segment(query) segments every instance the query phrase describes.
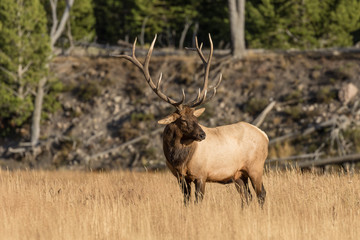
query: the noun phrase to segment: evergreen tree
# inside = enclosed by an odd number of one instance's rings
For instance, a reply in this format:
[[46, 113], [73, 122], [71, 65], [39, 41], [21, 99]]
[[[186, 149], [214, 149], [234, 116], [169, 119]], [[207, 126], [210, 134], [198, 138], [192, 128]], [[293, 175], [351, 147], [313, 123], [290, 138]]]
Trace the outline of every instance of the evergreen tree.
[[43, 7], [38, 0], [26, 1], [28, 0], [2, 0], [0, 4], [0, 38], [0, 108], [1, 114], [0, 119], [3, 127], [10, 127], [1, 131], [3, 134], [12, 127], [20, 126], [30, 118], [33, 110], [33, 93], [39, 80], [46, 74], [47, 70], [46, 66], [50, 53], [49, 38], [47, 34], [46, 21], [46, 16]]
[[71, 10], [70, 18], [71, 26], [71, 32], [73, 37], [75, 41], [83, 40], [88, 41], [90, 41], [94, 38], [95, 34], [95, 20], [94, 11], [93, 0], [75, 0], [74, 4]]
[[133, 34], [132, 23], [134, 20], [132, 17], [131, 9], [133, 9], [135, 5], [134, 0], [124, 0], [120, 1], [116, 0], [94, 0], [94, 13], [96, 20], [95, 26], [97, 39], [98, 42], [103, 43], [116, 44], [119, 39], [127, 39], [132, 38], [138, 34]]
[[[62, 33], [60, 42], [63, 46], [65, 42], [72, 41], [82, 41], [80, 40], [88, 41], [92, 41], [95, 36], [95, 24], [96, 20], [94, 12], [94, 4], [93, 0], [75, 0], [71, 7], [70, 18], [70, 22], [68, 22], [66, 26], [68, 28]], [[44, 7], [46, 11], [48, 27], [49, 31], [51, 29], [53, 22], [53, 18], [50, 0], [40, 0]], [[62, 15], [66, 6], [66, 0], [56, 0], [56, 13], [58, 17]]]
[[223, 43], [230, 43], [230, 27], [228, 7], [227, 1], [219, 0], [201, 0], [196, 9], [198, 11], [199, 31], [197, 35], [199, 39], [205, 43], [208, 41], [208, 33], [211, 33], [211, 36], [214, 43], [215, 48]]
[[329, 26], [329, 37], [328, 41], [330, 46], [349, 46], [354, 45], [355, 41], [352, 34], [356, 31], [360, 31], [360, 0], [339, 0], [335, 10], [331, 12], [330, 18], [331, 22]]
[[284, 49], [294, 47], [307, 49], [312, 48], [342, 46], [350, 46], [354, 44], [353, 33], [360, 30], [360, 0], [324, 0], [320, 1], [306, 0], [247, 0], [246, 30], [246, 38], [250, 47], [255, 48], [280, 48]]
[[289, 41], [290, 36], [286, 33], [288, 21], [291, 15], [291, 2], [288, 0], [248, 0], [246, 3], [246, 39], [250, 48], [290, 48]]

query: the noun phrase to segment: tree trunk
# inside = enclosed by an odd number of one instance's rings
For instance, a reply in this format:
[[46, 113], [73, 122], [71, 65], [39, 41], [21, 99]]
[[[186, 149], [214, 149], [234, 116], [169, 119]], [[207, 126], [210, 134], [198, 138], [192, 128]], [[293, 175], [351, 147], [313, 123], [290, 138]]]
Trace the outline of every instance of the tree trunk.
[[193, 38], [192, 36], [193, 41], [192, 44], [192, 48], [195, 48], [195, 38], [197, 35], [199, 27], [199, 23], [197, 20], [194, 26], [193, 33]]
[[72, 37], [71, 25], [70, 21], [67, 21], [67, 36], [69, 41], [69, 45], [70, 45], [68, 49], [64, 52], [67, 54], [70, 54], [73, 49], [75, 46], [73, 36]]
[[246, 51], [245, 46], [245, 0], [228, 0], [229, 14], [230, 24], [231, 34], [231, 38], [232, 54], [234, 58], [239, 58], [237, 59], [244, 57]]
[[186, 20], [183, 31], [182, 30], [181, 36], [179, 42], [179, 49], [183, 49], [183, 47], [186, 35], [192, 23], [192, 21], [188, 19], [186, 19]]
[[70, 15], [70, 11], [74, 3], [74, 0], [66, 0], [66, 8], [65, 8], [61, 19], [59, 24], [58, 25], [57, 13], [56, 15], [57, 5], [57, 0], [50, 0], [51, 5], [53, 22], [52, 27], [50, 34], [51, 42], [51, 48], [53, 51], [55, 44], [61, 35], [65, 27], [66, 22], [67, 22]]
[[37, 145], [39, 141], [40, 131], [40, 126], [42, 109], [44, 94], [44, 87], [47, 81], [47, 77], [43, 77], [39, 82], [38, 84], [37, 91], [32, 119], [31, 134], [31, 143], [32, 147], [36, 146]]
[[[39, 80], [37, 88], [37, 92], [35, 98], [35, 102], [34, 109], [32, 117], [31, 136], [31, 144], [33, 147], [39, 143], [40, 130], [41, 116], [44, 96], [45, 94], [45, 85], [47, 81], [47, 77], [45, 76]], [[52, 17], [53, 21], [51, 30], [50, 35], [50, 46], [53, 52], [54, 50], [54, 46], [57, 41], [65, 29], [65, 25], [69, 19], [71, 7], [73, 6], [75, 0], [66, 0], [66, 7], [63, 13], [60, 23], [58, 25], [57, 12], [56, 14], [58, 0], [49, 0], [50, 2], [52, 13]], [[48, 61], [51, 61], [51, 57], [50, 55]]]
[[147, 22], [149, 18], [147, 15], [143, 20], [141, 30], [140, 39], [139, 39], [141, 46], [144, 46], [145, 42], [145, 30]]

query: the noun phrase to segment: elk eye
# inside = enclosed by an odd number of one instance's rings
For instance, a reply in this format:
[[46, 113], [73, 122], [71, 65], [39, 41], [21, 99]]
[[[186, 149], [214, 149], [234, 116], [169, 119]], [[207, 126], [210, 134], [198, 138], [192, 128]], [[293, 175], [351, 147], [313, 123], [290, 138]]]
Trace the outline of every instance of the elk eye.
[[187, 121], [183, 120], [181, 120], [181, 124], [186, 127], [187, 125], [188, 127], [188, 125]]

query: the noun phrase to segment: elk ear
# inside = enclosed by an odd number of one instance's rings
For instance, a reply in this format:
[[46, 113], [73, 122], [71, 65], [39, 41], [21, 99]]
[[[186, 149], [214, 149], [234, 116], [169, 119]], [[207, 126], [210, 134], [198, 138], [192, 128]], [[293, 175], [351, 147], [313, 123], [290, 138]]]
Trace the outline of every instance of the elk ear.
[[176, 113], [172, 113], [174, 114], [169, 115], [162, 119], [158, 121], [158, 124], [161, 124], [166, 125], [171, 123], [177, 120], [180, 116], [180, 115]]
[[195, 117], [199, 117], [205, 110], [205, 108], [201, 108], [196, 110], [195, 110], [193, 114]]

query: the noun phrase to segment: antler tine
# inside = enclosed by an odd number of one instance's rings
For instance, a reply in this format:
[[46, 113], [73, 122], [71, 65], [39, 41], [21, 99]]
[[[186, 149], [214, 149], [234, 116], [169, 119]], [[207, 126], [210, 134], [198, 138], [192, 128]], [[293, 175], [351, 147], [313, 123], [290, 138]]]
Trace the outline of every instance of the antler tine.
[[200, 44], [200, 48], [198, 45], [198, 40], [196, 36], [195, 38], [195, 42], [196, 50], [198, 53], [200, 57], [204, 64], [206, 64], [206, 60], [202, 52], [202, 49], [203, 43]]
[[144, 69], [148, 75], [148, 77], [150, 77], [149, 70], [149, 66], [150, 60], [154, 47], [157, 36], [157, 34], [156, 34], [153, 40], [146, 56], [144, 64]]
[[123, 58], [131, 62], [135, 65], [141, 70], [143, 70], [143, 66], [138, 60], [135, 55], [135, 50], [136, 46], [137, 38], [135, 38], [132, 48], [132, 56], [125, 55], [121, 55], [111, 54], [109, 55], [113, 57]]
[[216, 85], [215, 86], [214, 88], [213, 86], [213, 93], [209, 98], [205, 100], [202, 104], [209, 102], [216, 94], [217, 93], [217, 89], [219, 86], [222, 80], [222, 74], [220, 73], [219, 79]]
[[213, 52], [213, 44], [210, 33], [209, 35], [210, 47], [210, 51], [208, 59], [204, 67], [205, 68], [204, 81], [202, 92], [206, 90], [207, 90], [208, 83], [208, 79], [211, 63]]
[[191, 107], [195, 108], [196, 107], [202, 105], [205, 101], [207, 94], [207, 90], [205, 90], [203, 95], [199, 101], [195, 102]]
[[222, 74], [220, 73], [218, 82], [217, 83], [213, 88], [213, 93], [210, 97], [206, 99], [207, 91], [207, 90], [205, 91], [204, 96], [201, 100], [202, 101], [200, 101], [196, 103], [191, 107], [194, 107], [199, 106], [208, 102], [215, 96], [217, 92], [217, 88], [218, 88], [222, 80]]
[[178, 109], [182, 109], [182, 105], [185, 100], [185, 93], [183, 89], [182, 92], [182, 99], [178, 102], [167, 96], [163, 93], [160, 90], [160, 85], [162, 78], [162, 72], [157, 83], [157, 85], [155, 85], [151, 78], [149, 71], [149, 65], [153, 49], [156, 41], [157, 35], [155, 35], [154, 40], [153, 40], [151, 45], [145, 58], [145, 60], [144, 65], [139, 62], [135, 55], [135, 51], [137, 39], [134, 41], [132, 49], [132, 56], [124, 55], [110, 55], [115, 57], [124, 58], [128, 60], [138, 67], [142, 72], [147, 82], [152, 90], [163, 100], [167, 102], [172, 105]]
[[157, 81], [156, 89], [159, 90], [160, 88], [160, 86], [162, 78], [162, 73], [161, 71], [159, 78], [158, 83]]
[[[188, 106], [193, 107], [198, 106], [202, 104], [206, 101], [207, 103], [206, 96], [208, 85], [208, 80], [211, 63], [212, 58], [213, 54], [213, 43], [211, 37], [209, 33], [210, 51], [207, 61], [205, 58], [202, 52], [201, 47], [202, 49], [202, 43], [199, 48], [197, 37], [196, 39], [195, 37], [196, 52], [197, 51], [203, 63], [204, 67], [204, 79], [203, 86], [196, 99], [193, 101], [187, 104]], [[221, 77], [220, 75], [220, 80], [214, 88], [214, 92], [212, 96], [211, 96], [209, 100], [213, 98], [216, 93], [216, 89], [220, 83], [221, 81]]]

